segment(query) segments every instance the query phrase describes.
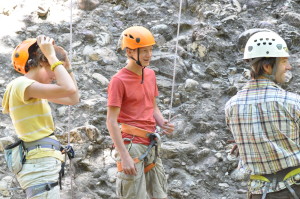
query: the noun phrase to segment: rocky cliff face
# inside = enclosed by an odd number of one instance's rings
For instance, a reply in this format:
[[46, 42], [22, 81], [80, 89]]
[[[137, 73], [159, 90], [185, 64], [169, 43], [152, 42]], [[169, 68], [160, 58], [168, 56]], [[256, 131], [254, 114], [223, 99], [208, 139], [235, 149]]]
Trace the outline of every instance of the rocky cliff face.
[[[160, 93], [158, 104], [167, 119], [170, 113], [177, 129], [171, 137], [164, 136], [161, 153], [168, 177], [169, 189], [169, 198], [174, 199], [188, 198], [197, 199], [230, 199], [245, 198], [247, 187], [247, 175], [236, 168], [238, 164], [238, 158], [228, 154], [233, 145], [230, 140], [234, 139], [224, 123], [224, 106], [227, 100], [237, 92], [249, 77], [248, 65], [242, 61], [242, 49], [248, 34], [240, 35], [246, 30], [256, 28], [265, 28], [273, 30], [280, 34], [287, 42], [292, 55], [290, 61], [294, 68], [288, 83], [281, 86], [298, 94], [299, 77], [298, 60], [299, 47], [300, 7], [300, 0], [219, 0], [183, 0], [180, 34], [178, 38], [178, 55], [174, 55], [179, 7], [180, 0], [77, 0], [73, 0], [72, 19], [73, 30], [72, 39], [72, 61], [81, 94], [81, 101], [78, 105], [70, 107], [52, 104], [54, 118], [58, 129], [58, 137], [63, 143], [67, 143], [67, 132], [71, 131], [71, 142], [76, 152], [76, 157], [72, 162], [67, 164], [67, 174], [63, 181], [62, 198], [70, 198], [87, 199], [115, 199], [115, 180], [116, 168], [110, 148], [112, 143], [105, 125], [106, 115], [106, 90], [110, 77], [125, 65], [124, 53], [117, 46], [121, 31], [133, 25], [143, 25], [153, 32], [157, 41], [150, 67], [156, 72]], [[13, 0], [0, 3], [0, 22], [1, 26], [0, 39], [0, 68], [0, 101], [2, 101], [5, 86], [13, 79], [19, 76], [12, 68], [10, 58], [13, 48], [22, 40], [43, 34], [54, 38], [57, 44], [64, 47], [68, 50], [70, 46], [70, 1], [45, 1]], [[13, 191], [10, 189], [19, 185], [7, 171], [3, 154], [0, 152], [0, 198], [24, 198], [24, 193], [19, 190]], [[15, 135], [10, 119], [7, 115], [0, 114], [0, 151], [4, 151], [3, 146], [11, 142]], [[173, 108], [169, 107], [171, 98], [174, 58], [177, 58]]]

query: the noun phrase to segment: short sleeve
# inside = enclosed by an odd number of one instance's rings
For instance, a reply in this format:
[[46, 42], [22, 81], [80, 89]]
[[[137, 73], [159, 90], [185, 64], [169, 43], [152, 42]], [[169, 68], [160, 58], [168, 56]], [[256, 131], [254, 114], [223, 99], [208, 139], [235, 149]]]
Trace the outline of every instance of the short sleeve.
[[124, 86], [121, 80], [116, 77], [113, 77], [110, 82], [108, 88], [108, 97], [107, 106], [110, 106], [121, 107], [124, 94]]
[[30, 102], [24, 99], [24, 95], [27, 88], [35, 82], [34, 80], [29, 79], [25, 77], [23, 78], [21, 80], [21, 77], [18, 81], [17, 80], [13, 86], [13, 93], [17, 99], [18, 98], [22, 103], [24, 103], [25, 104]]
[[9, 107], [10, 101], [16, 101], [14, 100], [20, 101], [25, 104], [29, 102], [24, 100], [24, 95], [26, 88], [35, 82], [35, 81], [22, 76], [14, 80], [7, 85], [3, 98], [2, 103], [3, 111], [2, 111], [4, 114], [9, 113]]

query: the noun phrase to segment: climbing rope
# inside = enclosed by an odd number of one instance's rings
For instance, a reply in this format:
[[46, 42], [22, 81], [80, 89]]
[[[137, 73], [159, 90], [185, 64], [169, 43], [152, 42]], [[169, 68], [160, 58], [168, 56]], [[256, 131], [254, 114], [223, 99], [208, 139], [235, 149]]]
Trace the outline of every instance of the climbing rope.
[[[72, 28], [73, 30], [72, 21], [73, 21], [72, 18], [73, 13], [72, 12], [73, 1], [71, 0], [70, 1], [70, 39], [69, 56], [69, 60], [71, 68], [72, 66], [72, 35], [73, 33]], [[68, 143], [67, 148], [70, 147], [70, 137], [71, 115], [71, 107], [69, 104], [68, 109], [68, 124], [67, 128], [68, 136]], [[72, 163], [71, 158], [69, 158], [70, 163], [71, 183], [71, 198], [74, 198], [73, 187], [73, 180]], [[65, 162], [67, 159], [67, 153], [65, 153]]]
[[182, 6], [182, 0], [180, 0], [179, 12], [178, 17], [177, 36], [176, 38], [175, 55], [173, 71], [172, 87], [171, 96], [171, 100], [169, 108], [169, 116], [168, 120], [170, 123], [171, 119], [173, 103], [174, 90], [175, 84], [176, 68], [177, 62], [177, 58], [178, 54], [177, 56], [178, 46], [178, 40], [180, 29], [181, 14]]

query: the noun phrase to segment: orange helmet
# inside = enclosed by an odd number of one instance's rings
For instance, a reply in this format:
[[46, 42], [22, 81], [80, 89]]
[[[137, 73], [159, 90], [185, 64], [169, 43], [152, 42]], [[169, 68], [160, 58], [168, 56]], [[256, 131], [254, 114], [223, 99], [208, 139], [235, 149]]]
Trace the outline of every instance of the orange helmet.
[[25, 40], [16, 47], [13, 52], [11, 57], [13, 66], [16, 71], [21, 73], [24, 74], [26, 73], [25, 68], [27, 62], [29, 58], [29, 49], [33, 44], [37, 42], [38, 41], [34, 38], [30, 38], [30, 39]]
[[143, 47], [150, 46], [154, 45], [156, 43], [154, 38], [151, 32], [147, 29], [141, 26], [135, 26], [128, 28], [122, 32], [122, 36], [121, 34], [122, 39], [121, 48], [123, 50], [125, 48], [135, 49]]

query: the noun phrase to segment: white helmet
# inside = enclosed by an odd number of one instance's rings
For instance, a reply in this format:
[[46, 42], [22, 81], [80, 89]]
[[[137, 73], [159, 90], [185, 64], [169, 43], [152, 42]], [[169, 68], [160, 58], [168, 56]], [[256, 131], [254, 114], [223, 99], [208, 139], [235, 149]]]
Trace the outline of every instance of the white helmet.
[[276, 33], [275, 32], [263, 31], [264, 32], [260, 32], [256, 33], [250, 37], [246, 44], [244, 54], [244, 58], [242, 59], [249, 59], [263, 57], [289, 57], [289, 55], [287, 45], [285, 41]]

